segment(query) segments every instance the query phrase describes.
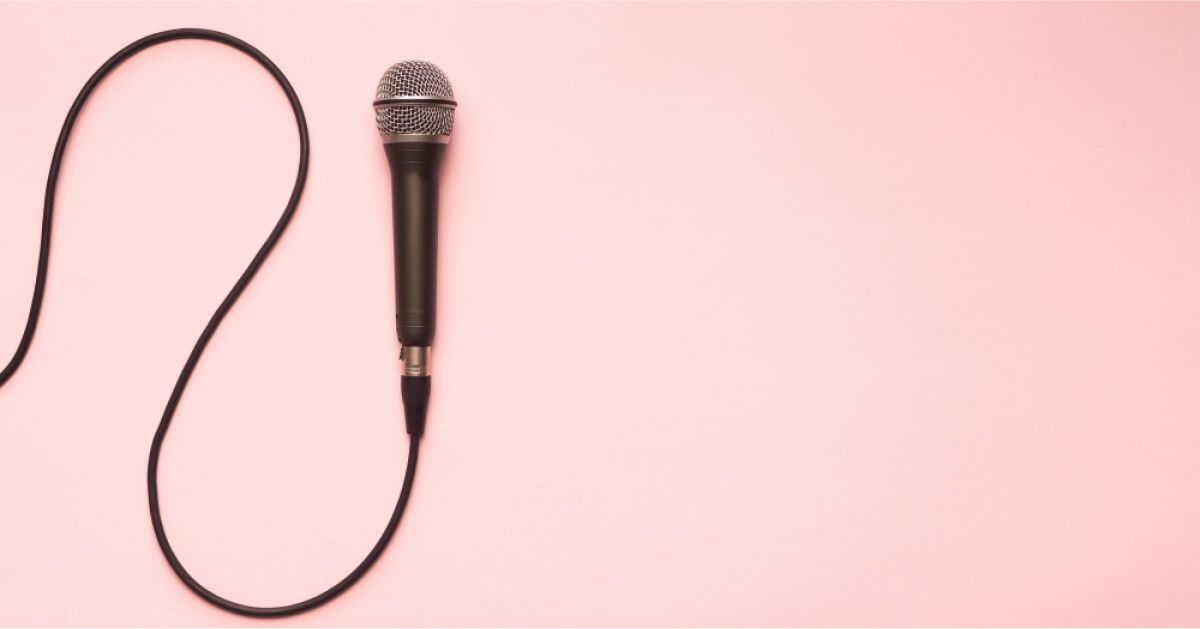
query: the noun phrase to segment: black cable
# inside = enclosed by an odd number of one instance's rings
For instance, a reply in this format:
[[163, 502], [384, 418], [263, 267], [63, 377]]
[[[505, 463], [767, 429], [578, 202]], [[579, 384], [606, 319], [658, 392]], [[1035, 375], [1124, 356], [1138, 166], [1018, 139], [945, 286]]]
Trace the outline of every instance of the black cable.
[[95, 88], [112, 70], [135, 54], [154, 45], [180, 39], [202, 39], [225, 44], [250, 56], [269, 72], [286, 94], [296, 119], [300, 144], [299, 168], [291, 196], [279, 220], [248, 266], [213, 314], [194, 346], [176, 382], [152, 441], [149, 455], [147, 480], [150, 516], [157, 541], [168, 563], [184, 584], [211, 604], [234, 613], [256, 617], [278, 617], [300, 613], [324, 604], [341, 594], [365, 574], [383, 552], [394, 533], [410, 496], [419, 452], [419, 435], [411, 435], [405, 476], [395, 508], [381, 536], [369, 553], [351, 573], [324, 592], [298, 603], [275, 607], [257, 607], [240, 604], [219, 596], [196, 581], [182, 565], [170, 545], [163, 526], [158, 499], [157, 471], [163, 442], [183, 393], [200, 357], [222, 321], [261, 267], [283, 234], [295, 213], [305, 185], [309, 160], [309, 137], [306, 119], [297, 95], [282, 71], [261, 52], [246, 42], [224, 33], [203, 29], [184, 28], [165, 31], [150, 35], [134, 42], [112, 56], [90, 77], [72, 104], [62, 128], [53, 154], [46, 188], [39, 255], [32, 300], [24, 332], [12, 359], [0, 374], [0, 387], [11, 378], [26, 356], [36, 329], [42, 305], [49, 257], [55, 192], [63, 158], [71, 131], [81, 110]]

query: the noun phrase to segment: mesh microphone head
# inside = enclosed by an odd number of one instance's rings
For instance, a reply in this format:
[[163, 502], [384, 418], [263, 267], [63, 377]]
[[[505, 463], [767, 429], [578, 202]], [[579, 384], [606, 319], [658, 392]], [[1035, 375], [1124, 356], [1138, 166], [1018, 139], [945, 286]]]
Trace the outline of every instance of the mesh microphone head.
[[374, 104], [379, 132], [384, 138], [399, 136], [449, 136], [453, 128], [455, 103], [452, 87], [445, 74], [434, 64], [423, 61], [404, 61], [393, 65], [385, 72], [379, 83]]

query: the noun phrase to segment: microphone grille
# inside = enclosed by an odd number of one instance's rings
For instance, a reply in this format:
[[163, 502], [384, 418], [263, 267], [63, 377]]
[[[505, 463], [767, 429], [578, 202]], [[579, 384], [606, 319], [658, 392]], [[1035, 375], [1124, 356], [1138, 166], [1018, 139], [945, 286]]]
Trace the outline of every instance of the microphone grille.
[[[429, 62], [413, 60], [393, 64], [380, 79], [376, 94], [376, 101], [401, 97], [418, 97], [454, 100], [453, 89], [446, 75], [435, 65]], [[453, 127], [454, 109], [432, 105], [388, 105], [376, 107], [377, 126], [381, 135], [450, 135]]]

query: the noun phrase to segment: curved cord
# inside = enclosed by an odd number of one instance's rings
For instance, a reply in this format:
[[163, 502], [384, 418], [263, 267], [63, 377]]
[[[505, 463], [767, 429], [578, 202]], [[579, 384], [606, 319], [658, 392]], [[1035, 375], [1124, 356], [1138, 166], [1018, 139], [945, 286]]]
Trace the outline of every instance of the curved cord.
[[369, 553], [351, 573], [324, 592], [298, 603], [275, 607], [256, 607], [233, 602], [214, 593], [197, 582], [182, 565], [169, 543], [163, 525], [159, 506], [157, 472], [163, 442], [183, 393], [202, 354], [222, 321], [261, 267], [285, 231], [297, 209], [305, 185], [309, 160], [309, 137], [306, 119], [297, 95], [282, 71], [261, 52], [246, 42], [221, 32], [203, 29], [185, 28], [159, 32], [135, 41], [108, 59], [89, 79], [73, 102], [63, 125], [53, 154], [46, 188], [39, 255], [32, 300], [25, 328], [15, 353], [8, 364], [0, 373], [0, 386], [10, 379], [25, 358], [36, 329], [43, 301], [49, 258], [54, 201], [58, 178], [69, 137], [80, 111], [96, 87], [112, 70], [135, 54], [154, 45], [180, 39], [197, 39], [213, 41], [232, 47], [250, 56], [267, 70], [285, 92], [296, 119], [300, 144], [299, 166], [294, 187], [285, 209], [270, 234], [228, 294], [215, 311], [191, 351], [174, 387], [152, 441], [149, 455], [147, 480], [150, 515], [156, 538], [167, 562], [184, 584], [211, 604], [234, 613], [256, 617], [280, 617], [304, 612], [327, 602], [341, 594], [365, 574], [383, 552], [394, 533], [410, 496], [419, 450], [419, 435], [411, 435], [406, 471], [396, 506], [381, 536]]
[[341, 594], [361, 578], [382, 554], [394, 534], [408, 502], [415, 474], [419, 451], [419, 436], [411, 436], [405, 475], [400, 494], [391, 516], [383, 533], [371, 550], [355, 569], [340, 581], [323, 592], [301, 602], [277, 607], [258, 607], [241, 604], [219, 596], [196, 581], [181, 564], [167, 540], [159, 512], [156, 484], [156, 469], [158, 454], [169, 418], [167, 417], [156, 435], [152, 448], [149, 477], [151, 513], [155, 534], [164, 555], [171, 567], [182, 581], [197, 594], [212, 604], [228, 611], [247, 616], [258, 617], [281, 617], [304, 612], [328, 602]]

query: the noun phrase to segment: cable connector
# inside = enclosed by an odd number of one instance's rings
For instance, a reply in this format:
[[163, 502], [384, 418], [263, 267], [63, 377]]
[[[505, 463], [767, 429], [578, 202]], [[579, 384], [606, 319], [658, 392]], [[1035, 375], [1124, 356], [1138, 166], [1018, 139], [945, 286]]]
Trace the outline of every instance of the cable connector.
[[406, 345], [401, 348], [400, 359], [403, 364], [403, 375], [408, 376], [427, 376], [431, 375], [431, 363], [432, 351], [430, 346], [410, 346]]
[[425, 427], [431, 389], [431, 376], [410, 376], [406, 375], [401, 377], [401, 390], [407, 431], [410, 435], [418, 436], [423, 434]]
[[405, 420], [408, 433], [415, 436], [420, 435], [424, 432], [431, 388], [430, 376], [431, 372], [431, 346], [412, 346], [406, 345], [401, 348], [400, 358], [403, 364], [402, 377], [402, 398], [405, 411]]

